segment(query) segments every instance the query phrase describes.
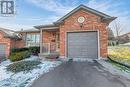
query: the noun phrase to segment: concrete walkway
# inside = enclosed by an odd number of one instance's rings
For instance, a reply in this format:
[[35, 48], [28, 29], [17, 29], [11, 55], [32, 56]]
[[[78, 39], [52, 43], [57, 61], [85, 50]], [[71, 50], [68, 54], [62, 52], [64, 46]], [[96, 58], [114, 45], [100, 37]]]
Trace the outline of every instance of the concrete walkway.
[[[37, 80], [33, 83], [31, 87], [129, 87], [125, 85], [124, 81], [125, 80], [118, 77], [120, 76], [116, 75], [116, 76], [104, 70], [102, 66], [99, 64], [95, 62], [68, 62], [64, 63], [48, 73], [43, 75], [44, 76], [42, 76]], [[130, 80], [129, 81], [130, 83]]]

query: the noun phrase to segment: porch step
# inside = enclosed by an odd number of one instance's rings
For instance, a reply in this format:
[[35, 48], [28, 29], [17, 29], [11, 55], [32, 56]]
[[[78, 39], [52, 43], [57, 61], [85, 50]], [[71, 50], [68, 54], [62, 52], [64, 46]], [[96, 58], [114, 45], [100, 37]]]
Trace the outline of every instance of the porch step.
[[59, 53], [58, 52], [55, 52], [51, 53], [40, 53], [39, 56], [41, 59], [57, 59], [59, 57]]

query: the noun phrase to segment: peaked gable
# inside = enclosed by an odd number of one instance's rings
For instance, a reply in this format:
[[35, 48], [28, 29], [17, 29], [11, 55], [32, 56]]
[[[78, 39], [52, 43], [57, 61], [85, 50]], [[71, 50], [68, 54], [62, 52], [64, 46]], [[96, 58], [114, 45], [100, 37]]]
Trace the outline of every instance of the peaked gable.
[[76, 12], [81, 9], [84, 9], [86, 11], [101, 17], [103, 22], [110, 22], [117, 18], [118, 17], [112, 17], [108, 15], [98, 11], [94, 9], [88, 7], [84, 5], [82, 5], [78, 6], [78, 7], [74, 9], [70, 12], [55, 22], [53, 23], [57, 23], [55, 24], [60, 23], [61, 23], [67, 18]]

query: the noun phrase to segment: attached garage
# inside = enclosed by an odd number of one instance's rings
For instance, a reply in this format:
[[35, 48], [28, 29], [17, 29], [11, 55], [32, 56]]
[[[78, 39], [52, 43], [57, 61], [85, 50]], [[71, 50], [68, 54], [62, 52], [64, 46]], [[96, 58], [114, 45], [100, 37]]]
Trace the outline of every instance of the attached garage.
[[[83, 58], [98, 59], [107, 58], [108, 54], [107, 50], [108, 44], [108, 34], [107, 30], [108, 26], [112, 21], [116, 19], [116, 17], [113, 17], [103, 13], [96, 10], [83, 5], [81, 5], [71, 11], [67, 14], [52, 24], [36, 26], [34, 27], [40, 29], [41, 35], [42, 36], [40, 45], [41, 49], [43, 48], [42, 43], [52, 43], [52, 42], [57, 44], [55, 40], [53, 38], [49, 37], [48, 39], [49, 35], [45, 37], [45, 33], [43, 32], [50, 31], [54, 31], [59, 32], [59, 40], [58, 42], [59, 46], [58, 53], [60, 54], [60, 58]], [[41, 51], [40, 53], [42, 54], [42, 50]], [[53, 35], [54, 37], [56, 36], [54, 35]], [[42, 41], [43, 40], [45, 41]]]
[[0, 44], [0, 59], [2, 57], [6, 57], [6, 45], [4, 44]]
[[67, 56], [70, 58], [84, 58], [97, 59], [98, 57], [98, 32], [96, 31], [86, 31], [81, 32], [71, 32], [67, 33]]

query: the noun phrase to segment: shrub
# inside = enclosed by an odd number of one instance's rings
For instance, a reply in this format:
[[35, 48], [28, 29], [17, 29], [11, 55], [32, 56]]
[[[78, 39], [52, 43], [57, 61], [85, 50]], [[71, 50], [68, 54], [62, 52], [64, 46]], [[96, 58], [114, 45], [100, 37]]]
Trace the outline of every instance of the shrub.
[[8, 70], [6, 71], [12, 71], [10, 72], [17, 73], [23, 71], [23, 72], [27, 72], [34, 69], [35, 68], [39, 68], [38, 65], [42, 62], [38, 61], [34, 60], [36, 61], [22, 61], [18, 62], [8, 65], [6, 69]]
[[23, 52], [16, 52], [11, 54], [10, 56], [10, 60], [14, 62], [15, 61], [17, 61], [30, 57], [30, 52], [26, 51], [21, 51]]
[[12, 48], [11, 51], [11, 53], [20, 52], [24, 51], [28, 51], [30, 49], [26, 48]]
[[36, 47], [29, 47], [29, 51], [30, 51], [32, 55], [38, 55], [39, 52], [40, 54], [40, 47], [34, 46]]
[[23, 48], [15, 48], [11, 49], [11, 54], [18, 53], [16, 52], [28, 51], [33, 55], [38, 55], [39, 52], [40, 54], [40, 47], [38, 46], [33, 46], [35, 47]]

